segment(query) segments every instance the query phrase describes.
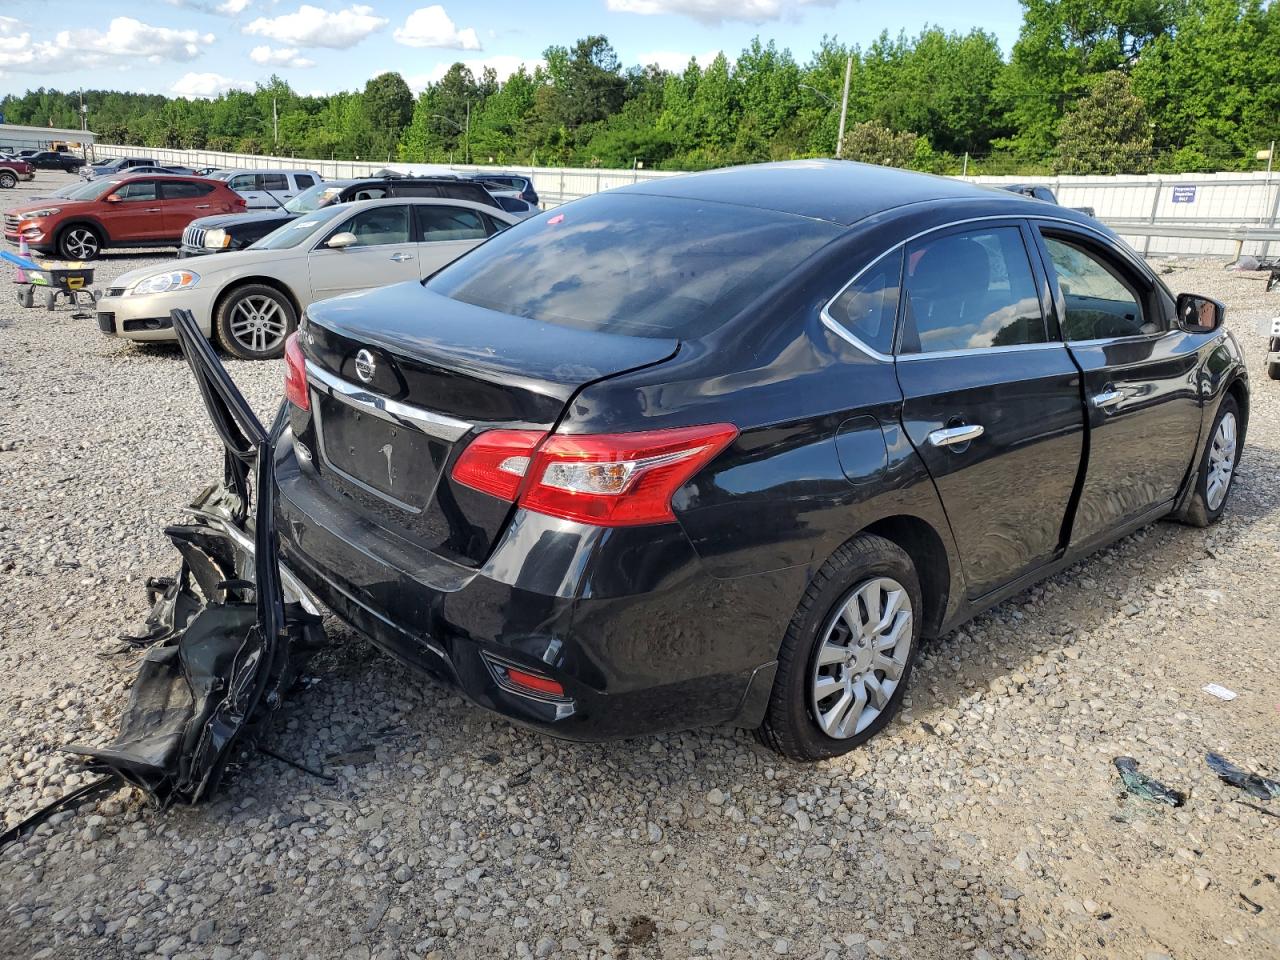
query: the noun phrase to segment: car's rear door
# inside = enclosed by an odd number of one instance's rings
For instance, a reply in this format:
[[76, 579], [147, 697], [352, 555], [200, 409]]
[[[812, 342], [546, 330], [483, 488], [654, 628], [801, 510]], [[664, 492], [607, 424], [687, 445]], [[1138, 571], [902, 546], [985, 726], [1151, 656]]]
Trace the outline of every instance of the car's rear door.
[[104, 198], [101, 216], [109, 237], [114, 242], [134, 242], [161, 241], [168, 237], [159, 190], [159, 179], [138, 178], [128, 180], [122, 183]]
[[259, 175], [258, 185], [264, 194], [269, 198], [271, 206], [283, 206], [285, 202], [295, 196], [297, 191], [292, 187], [291, 182], [287, 174], [283, 172], [267, 172]]
[[443, 204], [416, 204], [413, 208], [417, 221], [421, 240], [418, 246], [420, 274], [424, 277], [430, 275], [486, 239], [490, 232], [482, 214], [470, 208]]
[[1174, 304], [1166, 292], [1113, 240], [1083, 228], [1057, 222], [1037, 224], [1042, 257], [1054, 287], [1055, 307], [1067, 345], [1082, 370], [1090, 429], [1088, 467], [1071, 535], [1071, 544], [1080, 546], [1105, 536], [1110, 529], [1176, 497], [1197, 448], [1202, 415], [1196, 372], [1205, 336], [1183, 332], [1173, 324]]
[[165, 222], [165, 235], [171, 238], [179, 238], [192, 220], [216, 212], [212, 196], [215, 190], [214, 184], [177, 180], [162, 180], [160, 184], [161, 205]]
[[[413, 221], [407, 204], [389, 203], [363, 209], [341, 219], [326, 232], [309, 256], [309, 270], [313, 301], [359, 290], [420, 278], [418, 247]], [[339, 233], [353, 233], [358, 241], [344, 249], [331, 249], [326, 246], [327, 241]]]
[[904, 262], [895, 370], [904, 396], [902, 421], [909, 438], [929, 469], [946, 511], [960, 552], [969, 596], [977, 599], [1053, 558], [1060, 552], [1064, 527], [1085, 448], [1079, 370], [1049, 325], [1047, 280], [1031, 254], [1036, 244], [1024, 222], [986, 221], [933, 232], [907, 244]]

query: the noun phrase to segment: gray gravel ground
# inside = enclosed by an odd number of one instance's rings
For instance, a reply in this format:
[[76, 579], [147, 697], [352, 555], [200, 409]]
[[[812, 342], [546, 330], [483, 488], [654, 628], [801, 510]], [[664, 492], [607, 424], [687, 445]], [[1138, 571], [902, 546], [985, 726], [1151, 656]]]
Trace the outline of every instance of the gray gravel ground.
[[[321, 681], [279, 713], [265, 741], [277, 752], [323, 768], [338, 779], [331, 785], [259, 754], [236, 772], [213, 803], [156, 814], [125, 789], [63, 815], [0, 853], [0, 956], [45, 958], [622, 957], [1183, 958], [1280, 957], [1280, 803], [1256, 803], [1212, 777], [1201, 756], [1214, 749], [1258, 771], [1280, 774], [1280, 686], [1275, 657], [1280, 559], [1280, 385], [1264, 378], [1262, 324], [1280, 305], [1255, 276], [1224, 273], [1218, 262], [1167, 264], [1169, 285], [1221, 297], [1253, 371], [1254, 408], [1238, 486], [1223, 523], [1204, 532], [1163, 523], [1142, 531], [928, 647], [915, 673], [908, 711], [871, 746], [844, 759], [806, 767], [783, 762], [737, 730], [708, 730], [605, 745], [566, 744], [519, 730], [404, 672], [344, 630], [312, 669]], [[141, 349], [99, 335], [93, 321], [21, 308], [0, 297], [0, 806], [9, 825], [86, 779], [59, 745], [111, 738], [134, 663], [104, 656], [122, 627], [141, 618], [145, 576], [171, 571], [176, 557], [160, 533], [195, 489], [220, 472], [220, 454], [180, 354], [171, 349]], [[1109, 763], [1120, 753], [1191, 797], [1178, 811], [1123, 796]], [[264, 416], [281, 394], [281, 364], [228, 362], [232, 375]], [[155, 257], [110, 255], [98, 266], [98, 284]], [[1223, 703], [1200, 691], [1213, 680], [1240, 693]], [[7, 206], [33, 193], [27, 184], [0, 197]]]

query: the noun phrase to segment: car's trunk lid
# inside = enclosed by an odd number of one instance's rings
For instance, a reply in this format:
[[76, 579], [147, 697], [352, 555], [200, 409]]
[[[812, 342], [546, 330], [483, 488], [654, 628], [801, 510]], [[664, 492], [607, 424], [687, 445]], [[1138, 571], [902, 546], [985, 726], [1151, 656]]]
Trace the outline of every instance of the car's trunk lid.
[[671, 358], [680, 346], [678, 340], [630, 337], [571, 328], [496, 312], [436, 294], [413, 282], [313, 304], [303, 336], [311, 393], [310, 416], [295, 413], [295, 431], [317, 454], [312, 460], [319, 480], [387, 531], [470, 564], [482, 563], [510, 513], [511, 505], [453, 482], [448, 473], [454, 458], [476, 433], [491, 428], [551, 430], [572, 398], [585, 384]]

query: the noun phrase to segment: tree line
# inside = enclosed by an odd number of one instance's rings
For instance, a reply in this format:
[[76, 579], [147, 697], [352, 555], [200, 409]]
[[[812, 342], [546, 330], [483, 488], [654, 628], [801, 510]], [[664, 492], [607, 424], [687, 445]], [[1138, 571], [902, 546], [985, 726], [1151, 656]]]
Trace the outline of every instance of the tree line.
[[[722, 54], [704, 66], [692, 61], [679, 73], [651, 65], [624, 66], [606, 36], [590, 36], [544, 51], [545, 65], [500, 80], [490, 68], [477, 75], [458, 62], [416, 97], [399, 73], [382, 73], [358, 91], [302, 96], [277, 76], [249, 91], [232, 91], [207, 101], [108, 91], [83, 91], [90, 124], [103, 142], [319, 158], [682, 169], [836, 154], [840, 100], [847, 62], [852, 63], [847, 125], [841, 156], [942, 173], [1117, 173], [1250, 169], [1280, 131], [1280, 4], [1257, 0], [1026, 0], [1019, 38], [1006, 58], [993, 35], [977, 28], [963, 34], [929, 26], [916, 36], [882, 34], [864, 50], [826, 36], [805, 61], [758, 38], [731, 60]], [[41, 89], [5, 97], [0, 105], [9, 123], [79, 127], [80, 93]]]

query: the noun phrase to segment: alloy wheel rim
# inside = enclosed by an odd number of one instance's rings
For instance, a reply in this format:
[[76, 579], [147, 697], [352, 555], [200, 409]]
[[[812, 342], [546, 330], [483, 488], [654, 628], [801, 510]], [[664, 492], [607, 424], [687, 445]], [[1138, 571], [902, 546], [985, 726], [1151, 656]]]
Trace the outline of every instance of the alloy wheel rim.
[[1233, 478], [1237, 447], [1237, 426], [1235, 414], [1228, 411], [1220, 421], [1212, 441], [1209, 453], [1209, 462], [1206, 480], [1206, 504], [1210, 510], [1217, 510], [1224, 502]]
[[848, 739], [866, 730], [885, 710], [900, 684], [910, 657], [913, 632], [913, 609], [905, 587], [890, 577], [874, 577], [855, 586], [838, 604], [825, 625], [811, 671], [810, 706], [821, 730], [832, 739]]
[[274, 349], [284, 342], [287, 332], [287, 319], [281, 305], [271, 297], [263, 295], [244, 297], [232, 308], [230, 327], [233, 336], [239, 344], [248, 349], [259, 353]]
[[81, 229], [71, 231], [68, 235], [65, 244], [68, 252], [76, 259], [82, 260], [91, 258], [97, 251], [98, 247], [96, 238], [90, 231]]

